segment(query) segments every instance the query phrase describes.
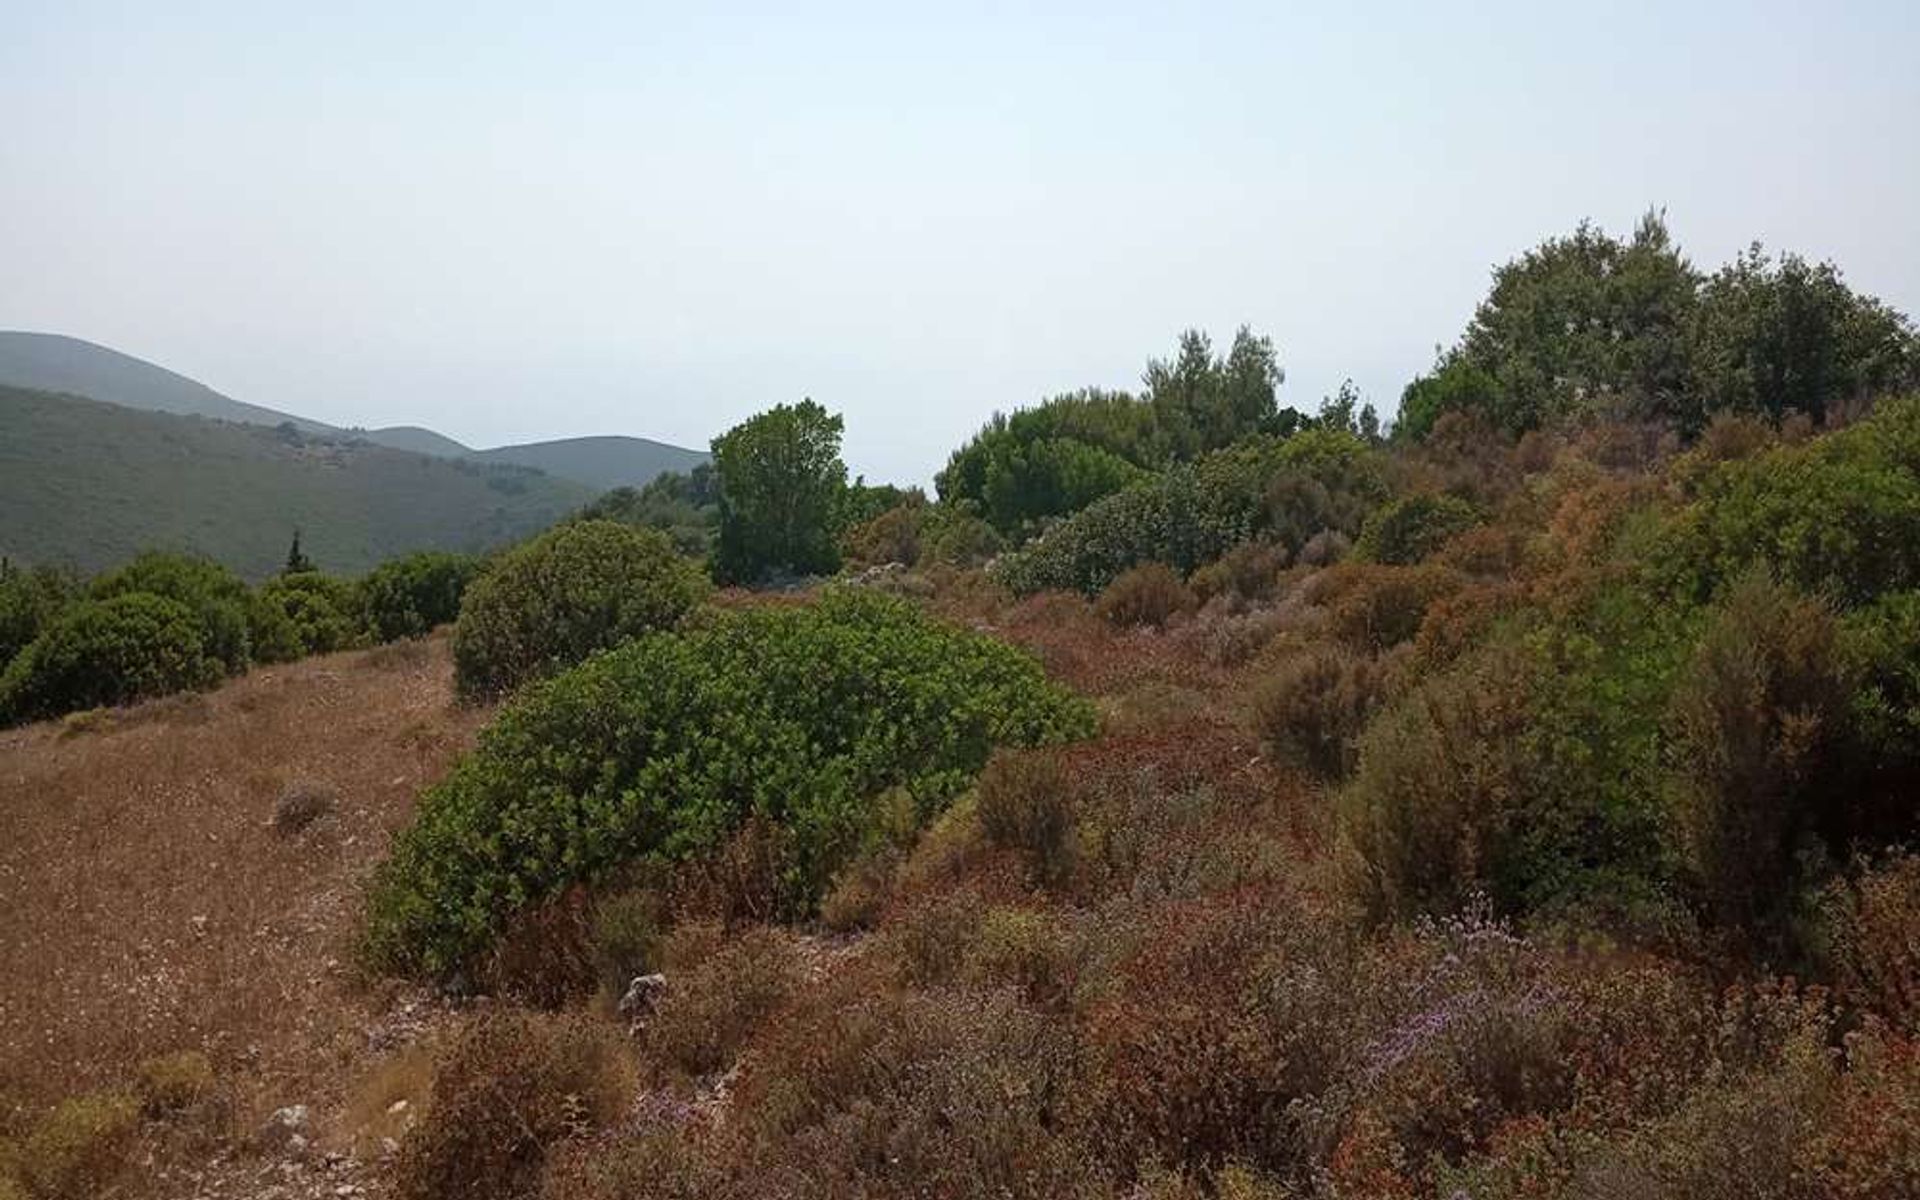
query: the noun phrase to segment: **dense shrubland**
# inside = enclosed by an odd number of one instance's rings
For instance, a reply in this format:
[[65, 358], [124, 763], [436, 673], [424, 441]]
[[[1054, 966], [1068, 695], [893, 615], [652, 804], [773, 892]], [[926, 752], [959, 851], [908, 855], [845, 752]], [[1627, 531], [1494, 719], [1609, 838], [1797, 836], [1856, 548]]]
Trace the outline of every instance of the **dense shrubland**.
[[[1309, 418], [1277, 406], [1273, 348], [1244, 330], [1224, 357], [1193, 333], [1139, 396], [1082, 391], [993, 421], [949, 461], [936, 499], [846, 480], [837, 419], [808, 401], [725, 434], [699, 490], [719, 582], [782, 581], [844, 567], [852, 581], [798, 597], [703, 592], [662, 535], [607, 525], [675, 527], [683, 484], [618, 496], [498, 564], [460, 612], [460, 643], [551, 641], [480, 691], [518, 687], [472, 753], [427, 793], [372, 884], [362, 943], [371, 968], [497, 994], [440, 1056], [430, 1111], [401, 1152], [402, 1195], [681, 1196], [1385, 1197], [1905, 1197], [1920, 1177], [1920, 811], [1920, 404], [1906, 319], [1797, 258], [1752, 255], [1703, 278], [1651, 219], [1626, 243], [1586, 226], [1507, 265], [1457, 347], [1409, 391], [1390, 437], [1348, 387]], [[142, 605], [211, 664], [230, 588], [181, 567]], [[0, 574], [0, 613], [33, 662], [63, 627], [73, 586]], [[245, 603], [323, 639], [330, 586], [286, 581]], [[621, 1039], [601, 1018], [630, 978], [658, 970], [668, 981]]]
[[479, 572], [479, 559], [433, 551], [390, 561], [357, 581], [326, 575], [299, 554], [297, 537], [288, 570], [252, 588], [229, 569], [199, 556], [150, 552], [87, 583], [52, 568], [0, 569], [0, 725], [208, 687], [257, 663], [274, 663], [426, 633], [456, 618], [466, 584]]
[[[705, 782], [680, 782], [721, 745], [760, 751], [788, 736], [766, 715], [735, 725], [678, 696], [676, 655], [716, 628], [645, 638], [523, 696], [403, 841], [373, 911], [374, 948], [407, 971], [476, 964], [506, 994], [529, 928], [582, 967], [574, 997], [608, 985], [602, 962], [666, 972], [668, 993], [635, 1044], [652, 1117], [547, 1152], [537, 1193], [548, 1200], [629, 1196], [946, 1195], [1191, 1197], [1906, 1196], [1920, 1173], [1915, 771], [1920, 765], [1920, 400], [1859, 399], [1913, 381], [1905, 319], [1789, 256], [1699, 277], [1651, 221], [1627, 244], [1585, 227], [1504, 269], [1460, 347], [1414, 388], [1390, 440], [1347, 388], [1307, 419], [1272, 404], [1278, 365], [1244, 345], [1218, 360], [1196, 339], [1149, 373], [1147, 397], [1082, 392], [995, 420], [951, 460], [934, 502], [917, 495], [838, 530], [840, 554], [862, 581], [1034, 649], [1048, 672], [1098, 700], [1098, 737], [980, 752], [933, 807], [874, 785], [826, 821], [790, 800], [712, 807]], [[634, 706], [670, 705], [715, 735], [694, 754], [651, 741], [646, 784], [629, 784]], [[930, 549], [950, 530], [968, 530], [969, 556]], [[645, 835], [610, 849], [603, 815]], [[728, 620], [807, 621], [779, 605]], [[815, 915], [846, 943], [809, 941]], [[805, 978], [800, 946], [833, 965]]]

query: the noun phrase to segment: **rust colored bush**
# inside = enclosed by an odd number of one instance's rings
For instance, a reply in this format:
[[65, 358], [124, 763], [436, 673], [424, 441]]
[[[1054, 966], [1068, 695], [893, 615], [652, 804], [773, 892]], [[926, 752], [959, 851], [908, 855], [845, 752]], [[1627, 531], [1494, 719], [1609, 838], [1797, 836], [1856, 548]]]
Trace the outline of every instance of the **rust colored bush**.
[[475, 1020], [451, 1045], [437, 1064], [427, 1111], [406, 1137], [396, 1166], [397, 1191], [408, 1200], [507, 1200], [531, 1189], [552, 1146], [611, 1124], [624, 1109], [634, 1091], [634, 1069], [619, 1034], [609, 1027], [581, 1019], [498, 1009]]
[[731, 1195], [1001, 1197], [1029, 1200], [1084, 1194], [1093, 1177], [1081, 1140], [1069, 1131], [1074, 1061], [1070, 1031], [1002, 991], [901, 993], [849, 990], [825, 995], [756, 1047], [755, 1066], [738, 1088], [731, 1139], [716, 1148], [736, 1165]]
[[1730, 931], [1762, 937], [1780, 921], [1803, 836], [1835, 829], [1848, 794], [1832, 776], [1850, 687], [1836, 645], [1836, 623], [1825, 606], [1777, 584], [1763, 573], [1750, 573], [1733, 586], [1676, 686], [1669, 719], [1677, 775], [1674, 819], [1712, 914]]
[[1402, 566], [1348, 562], [1326, 570], [1305, 585], [1305, 599], [1324, 607], [1328, 614], [1330, 634], [1357, 650], [1377, 653], [1414, 638], [1432, 603], [1459, 590], [1465, 582], [1457, 572], [1436, 565]]
[[653, 1056], [688, 1076], [702, 1076], [724, 1069], [758, 1026], [786, 1002], [800, 982], [799, 965], [785, 936], [769, 928], [754, 928], [735, 938], [720, 940], [718, 929], [694, 927], [676, 931], [663, 950], [669, 990], [646, 1021], [645, 1043]]
[[981, 775], [977, 789], [977, 813], [983, 831], [991, 843], [1021, 852], [1036, 880], [1056, 883], [1071, 870], [1073, 821], [1070, 782], [1059, 754], [1049, 750], [998, 752]]
[[1878, 865], [1858, 862], [1851, 878], [1831, 883], [1821, 897], [1821, 951], [1826, 963], [1848, 1000], [1872, 1009], [1909, 1036], [1920, 1035], [1920, 854], [1894, 854]]
[[1175, 615], [1193, 611], [1199, 605], [1196, 596], [1170, 567], [1157, 563], [1146, 563], [1128, 570], [1113, 580], [1095, 601], [1095, 611], [1108, 622], [1120, 627], [1142, 626], [1161, 627]]
[[1258, 686], [1254, 696], [1256, 722], [1272, 754], [1281, 759], [1302, 761], [1312, 772], [1337, 778], [1350, 771], [1354, 757], [1353, 744], [1380, 699], [1382, 671], [1374, 659], [1340, 646], [1317, 646], [1282, 659]]
[[1190, 586], [1203, 603], [1221, 597], [1245, 602], [1266, 600], [1272, 596], [1282, 573], [1288, 565], [1289, 556], [1285, 547], [1265, 541], [1251, 541], [1240, 544], [1215, 561], [1196, 570], [1190, 580]]

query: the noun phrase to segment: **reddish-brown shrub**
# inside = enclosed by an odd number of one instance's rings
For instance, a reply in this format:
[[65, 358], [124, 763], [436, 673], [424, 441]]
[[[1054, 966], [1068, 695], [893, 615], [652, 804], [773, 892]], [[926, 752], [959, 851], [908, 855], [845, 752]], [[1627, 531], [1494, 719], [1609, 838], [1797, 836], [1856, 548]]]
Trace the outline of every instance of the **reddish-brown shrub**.
[[634, 1091], [634, 1069], [619, 1034], [611, 1028], [585, 1019], [502, 1010], [479, 1017], [458, 1037], [438, 1063], [426, 1112], [405, 1139], [396, 1169], [397, 1191], [409, 1200], [505, 1199], [522, 1195], [534, 1182], [551, 1146], [610, 1124], [624, 1109]]
[[1881, 864], [1857, 863], [1852, 878], [1835, 882], [1825, 890], [1821, 903], [1823, 956], [1848, 1000], [1871, 1008], [1910, 1036], [1920, 1033], [1920, 854], [1894, 854]]
[[1260, 682], [1254, 696], [1255, 718], [1261, 733], [1275, 757], [1298, 759], [1317, 774], [1337, 777], [1347, 773], [1353, 761], [1353, 742], [1366, 723], [1380, 697], [1381, 671], [1374, 659], [1340, 646], [1317, 646], [1279, 660], [1273, 672]]
[[978, 779], [976, 811], [983, 831], [991, 843], [1020, 851], [1035, 878], [1044, 883], [1059, 882], [1071, 868], [1073, 855], [1073, 817], [1068, 776], [1059, 754], [1049, 749], [1031, 750], [1004, 750], [996, 753]]
[[847, 990], [826, 994], [757, 1047], [754, 1064], [736, 1092], [733, 1138], [716, 1149], [736, 1156], [741, 1165], [736, 1195], [888, 1196], [1044, 1198], [1082, 1193], [1089, 1180], [1083, 1145], [1066, 1131], [1072, 1104], [1072, 1040], [1066, 1027], [1022, 1005], [1008, 992], [897, 993]]
[[1095, 610], [1102, 618], [1117, 626], [1163, 626], [1172, 616], [1193, 611], [1199, 603], [1195, 595], [1171, 568], [1159, 563], [1145, 563], [1128, 570], [1113, 580], [1095, 601]]
[[710, 1074], [724, 1068], [759, 1025], [786, 1002], [800, 982], [799, 963], [787, 939], [775, 930], [759, 927], [727, 940], [715, 926], [691, 926], [677, 930], [662, 949], [669, 987], [646, 1021], [645, 1044], [656, 1058], [691, 1077]]
[[1436, 565], [1402, 566], [1347, 562], [1328, 569], [1307, 583], [1304, 598], [1327, 609], [1331, 634], [1354, 648], [1374, 653], [1388, 649], [1414, 637], [1430, 606], [1440, 598], [1459, 590], [1465, 583], [1459, 573]]
[[1285, 547], [1264, 541], [1249, 541], [1234, 547], [1219, 559], [1196, 570], [1190, 580], [1190, 585], [1201, 601], [1206, 602], [1222, 597], [1245, 602], [1269, 599], [1273, 594], [1282, 571], [1287, 567], [1289, 557]]
[[1790, 894], [1800, 837], [1835, 825], [1834, 813], [1847, 799], [1822, 772], [1831, 767], [1850, 689], [1836, 644], [1836, 625], [1829, 610], [1756, 572], [1739, 580], [1719, 609], [1694, 658], [1675, 687], [1670, 720], [1677, 772], [1676, 818], [1684, 844], [1714, 913], [1727, 929], [1747, 936], [1764, 933], [1777, 921]]

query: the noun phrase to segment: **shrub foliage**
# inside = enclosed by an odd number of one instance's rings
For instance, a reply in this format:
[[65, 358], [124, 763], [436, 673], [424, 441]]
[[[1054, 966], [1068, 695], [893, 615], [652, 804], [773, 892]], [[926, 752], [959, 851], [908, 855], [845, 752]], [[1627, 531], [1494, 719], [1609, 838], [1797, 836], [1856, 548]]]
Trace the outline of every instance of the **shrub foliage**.
[[464, 595], [452, 642], [460, 691], [472, 697], [497, 694], [579, 662], [594, 653], [650, 631], [673, 626], [701, 599], [706, 581], [688, 561], [681, 558], [664, 534], [604, 520], [567, 523], [506, 553]]
[[792, 857], [782, 872], [789, 905], [805, 909], [860, 842], [876, 794], [903, 784], [930, 813], [983, 765], [995, 745], [1039, 743], [1082, 735], [1092, 727], [1088, 707], [1047, 684], [1034, 661], [1009, 647], [928, 620], [904, 603], [862, 592], [833, 591], [814, 604], [719, 615], [687, 632], [641, 638], [531, 690], [506, 710], [450, 778], [424, 795], [415, 824], [400, 836], [370, 903], [369, 950], [389, 970], [448, 971], [487, 946], [509, 914], [558, 890], [646, 856], [673, 858], [717, 846], [750, 815], [776, 822], [790, 832]]

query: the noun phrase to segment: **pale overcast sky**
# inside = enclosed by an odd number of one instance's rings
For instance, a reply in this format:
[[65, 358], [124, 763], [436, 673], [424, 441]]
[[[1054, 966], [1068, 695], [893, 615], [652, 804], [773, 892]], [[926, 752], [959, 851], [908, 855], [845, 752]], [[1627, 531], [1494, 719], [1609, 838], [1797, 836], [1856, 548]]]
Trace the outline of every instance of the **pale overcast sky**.
[[1618, 5], [1466, 4], [843, 4], [131, 3], [13, 0], [0, 16], [0, 327], [73, 333], [154, 360], [242, 399], [341, 424], [424, 423], [475, 445], [609, 431], [695, 444], [766, 405], [809, 395], [846, 415], [848, 463], [872, 478], [924, 481], [987, 415], [1085, 384], [1125, 387], [1190, 324], [1225, 338], [1242, 321], [1274, 337], [1289, 375], [1282, 401], [1310, 410], [1347, 375], [1384, 408], [1467, 320], [1494, 264], [1588, 216], [1618, 231], [1658, 205], [1697, 264], [1716, 266], [1753, 238], [1839, 262], [1855, 286], [1920, 311], [1920, 3]]

